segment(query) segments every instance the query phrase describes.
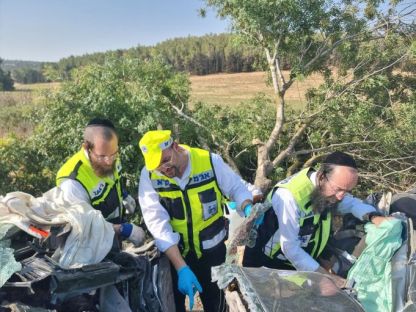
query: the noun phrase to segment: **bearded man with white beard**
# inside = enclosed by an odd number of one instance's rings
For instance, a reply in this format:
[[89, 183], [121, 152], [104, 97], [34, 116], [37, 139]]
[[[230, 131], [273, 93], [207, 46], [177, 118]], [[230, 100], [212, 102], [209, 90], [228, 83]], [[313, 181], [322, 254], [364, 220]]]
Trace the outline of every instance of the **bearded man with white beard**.
[[331, 226], [331, 214], [336, 211], [342, 214], [351, 213], [361, 220], [371, 222], [378, 225], [386, 219], [372, 206], [365, 204], [360, 200], [354, 197], [350, 193], [357, 184], [358, 180], [358, 172], [355, 160], [347, 154], [338, 151], [330, 154], [325, 158], [318, 171], [311, 168], [306, 168], [294, 175], [276, 184], [268, 198], [272, 203], [273, 208], [266, 212], [263, 223], [259, 226], [256, 244], [253, 248], [246, 247], [243, 260], [243, 266], [250, 267], [259, 267], [264, 266], [276, 269], [307, 271], [315, 271], [326, 274], [330, 273], [321, 266], [317, 259], [322, 254], [330, 236]]

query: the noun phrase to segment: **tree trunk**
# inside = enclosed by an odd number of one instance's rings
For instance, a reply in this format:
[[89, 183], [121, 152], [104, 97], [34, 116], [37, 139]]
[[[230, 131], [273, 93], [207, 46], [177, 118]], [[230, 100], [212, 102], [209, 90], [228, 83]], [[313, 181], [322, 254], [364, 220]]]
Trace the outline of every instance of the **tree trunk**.
[[280, 73], [280, 69], [276, 65], [276, 53], [272, 56], [266, 48], [266, 54], [271, 74], [275, 97], [276, 113], [276, 119], [274, 127], [266, 143], [260, 142], [257, 147], [257, 167], [255, 179], [255, 185], [261, 189], [264, 194], [271, 186], [272, 181], [266, 177], [272, 172], [273, 168], [270, 158], [270, 152], [277, 141], [282, 130], [284, 122], [284, 107], [285, 103], [284, 96], [285, 92], [281, 90], [283, 86], [279, 85], [278, 72]]

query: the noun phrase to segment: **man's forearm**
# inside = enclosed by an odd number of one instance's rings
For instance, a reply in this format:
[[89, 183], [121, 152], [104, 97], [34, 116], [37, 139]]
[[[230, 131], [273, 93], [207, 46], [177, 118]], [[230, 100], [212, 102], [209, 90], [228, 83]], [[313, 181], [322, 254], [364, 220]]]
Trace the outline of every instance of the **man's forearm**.
[[186, 263], [183, 258], [181, 254], [177, 245], [173, 245], [166, 250], [165, 253], [175, 268], [177, 270], [185, 265], [186, 265]]

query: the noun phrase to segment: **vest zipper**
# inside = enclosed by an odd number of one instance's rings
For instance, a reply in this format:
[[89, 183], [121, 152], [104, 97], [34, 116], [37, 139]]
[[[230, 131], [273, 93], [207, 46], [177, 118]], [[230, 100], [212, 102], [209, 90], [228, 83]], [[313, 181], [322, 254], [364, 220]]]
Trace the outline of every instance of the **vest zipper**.
[[192, 217], [191, 207], [188, 195], [186, 190], [184, 191], [182, 191], [185, 203], [186, 208], [187, 222], [188, 239], [189, 243], [189, 251], [195, 253], [194, 239], [193, 236]]

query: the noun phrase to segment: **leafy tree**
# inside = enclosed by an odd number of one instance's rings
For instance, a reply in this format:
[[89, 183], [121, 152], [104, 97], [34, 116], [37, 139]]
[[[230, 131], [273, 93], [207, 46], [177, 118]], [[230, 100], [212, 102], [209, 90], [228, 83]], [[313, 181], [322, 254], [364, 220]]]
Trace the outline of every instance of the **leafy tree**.
[[110, 59], [102, 65], [93, 64], [73, 71], [73, 80], [65, 82], [59, 90], [51, 93], [46, 97], [44, 106], [34, 116], [34, 123], [38, 125], [32, 136], [23, 141], [14, 140], [10, 143], [1, 145], [0, 165], [7, 179], [0, 186], [0, 193], [16, 190], [28, 190], [38, 195], [54, 185], [55, 174], [64, 161], [81, 147], [83, 128], [92, 117], [106, 117], [114, 122], [120, 137], [120, 152], [126, 178], [131, 191], [136, 192], [138, 171], [143, 165], [138, 148], [138, 139], [147, 131], [158, 127], [171, 128], [176, 123], [179, 130], [183, 121], [178, 118], [176, 104], [188, 102], [189, 84], [186, 75], [177, 73], [169, 66], [157, 59], [141, 62], [136, 59]]
[[52, 80], [53, 82], [62, 81], [62, 78], [59, 72], [57, 64], [53, 63], [47, 63], [42, 66], [42, 75], [46, 78], [44, 79], [51, 82]]
[[10, 72], [5, 73], [1, 67], [1, 65], [3, 61], [4, 60], [0, 59], [0, 91], [10, 91], [14, 90], [14, 83], [11, 77], [11, 76]]
[[[413, 15], [415, 4], [397, 6], [400, 1], [393, 1], [389, 4], [374, 0], [362, 1], [335, 1], [324, 0], [312, 1], [290, 0], [205, 0], [206, 4], [216, 9], [219, 15], [230, 19], [234, 30], [246, 42], [262, 49], [267, 60], [271, 83], [274, 88], [274, 125], [266, 135], [252, 135], [252, 145], [257, 151], [257, 163], [255, 184], [265, 191], [270, 188], [273, 176], [282, 165], [290, 172], [300, 165], [312, 165], [329, 151], [338, 148], [347, 149], [366, 164], [375, 163], [369, 169], [377, 168], [376, 172], [382, 175], [382, 179], [377, 181], [369, 171], [363, 173], [363, 177], [374, 184], [396, 190], [407, 187], [414, 183], [414, 139], [405, 140], [392, 128], [401, 124], [404, 111], [414, 118], [414, 77], [400, 71], [407, 64], [414, 64], [414, 38], [415, 32]], [[295, 114], [289, 113], [285, 96], [296, 80], [300, 80], [314, 73], [322, 73], [326, 82], [318, 89], [309, 91], [305, 108]], [[415, 124], [406, 118], [405, 131], [415, 137]], [[289, 77], [282, 74], [286, 62], [290, 63]], [[253, 124], [245, 122], [244, 126], [249, 129]], [[389, 157], [397, 157], [400, 161], [392, 161]], [[402, 144], [400, 150], [394, 144]]]
[[36, 83], [45, 82], [45, 79], [42, 74], [41, 71], [33, 69], [26, 67], [21, 67], [23, 68], [19, 68], [12, 71], [12, 76], [14, 80], [15, 81], [24, 84], [29, 84]]

